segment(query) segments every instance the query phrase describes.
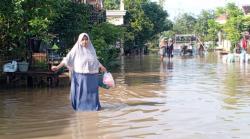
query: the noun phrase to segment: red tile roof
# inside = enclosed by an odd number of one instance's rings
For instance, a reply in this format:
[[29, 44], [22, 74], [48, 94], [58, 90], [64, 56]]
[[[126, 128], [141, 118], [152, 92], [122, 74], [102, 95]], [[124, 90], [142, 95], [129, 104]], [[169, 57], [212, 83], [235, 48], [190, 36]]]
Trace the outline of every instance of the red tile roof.
[[217, 20], [227, 20], [227, 15], [225, 14], [223, 14], [219, 16], [218, 15]]

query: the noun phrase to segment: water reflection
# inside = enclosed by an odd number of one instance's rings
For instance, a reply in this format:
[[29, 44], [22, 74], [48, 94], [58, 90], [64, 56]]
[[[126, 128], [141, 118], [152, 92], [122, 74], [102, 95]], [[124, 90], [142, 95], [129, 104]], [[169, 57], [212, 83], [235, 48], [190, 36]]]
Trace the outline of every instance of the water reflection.
[[68, 124], [71, 113], [73, 112], [67, 102], [65, 105], [65, 98], [63, 97], [68, 97], [68, 92], [66, 95], [64, 91], [57, 92], [59, 90], [51, 89], [21, 89], [19, 90], [2, 91], [0, 99], [1, 103], [0, 107], [1, 111], [0, 123], [0, 138], [33, 138], [43, 136], [50, 136], [60, 134], [64, 126]]
[[100, 118], [97, 112], [88, 112], [84, 113], [76, 113], [72, 119], [74, 119], [72, 123], [72, 139], [81, 139], [86, 138], [95, 137], [95, 134], [100, 132], [99, 129], [98, 124], [100, 120]]
[[173, 61], [168, 61], [167, 64], [167, 69], [172, 70], [173, 68]]
[[121, 57], [121, 67], [119, 71], [113, 73], [116, 83], [116, 87], [108, 90], [100, 89], [101, 104], [104, 110], [97, 112], [89, 112], [77, 113], [72, 110], [69, 99], [69, 86], [60, 86], [60, 88], [46, 89], [21, 89], [1, 90], [0, 95], [0, 138], [32, 138], [61, 139], [102, 138], [163, 138], [180, 139], [189, 138], [193, 139], [230, 138], [249, 138], [250, 120], [249, 122], [250, 110], [250, 94], [249, 90], [250, 78], [250, 72], [248, 64], [233, 63], [229, 64], [222, 63], [220, 57], [214, 53], [209, 53], [203, 56], [183, 57], [177, 56], [171, 61], [160, 62], [158, 56], [149, 56]]

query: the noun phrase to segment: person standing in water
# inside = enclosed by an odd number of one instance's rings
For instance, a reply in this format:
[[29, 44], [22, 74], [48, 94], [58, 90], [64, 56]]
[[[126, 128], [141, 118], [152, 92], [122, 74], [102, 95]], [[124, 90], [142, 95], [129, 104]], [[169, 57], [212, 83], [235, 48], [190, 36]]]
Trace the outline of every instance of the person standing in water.
[[246, 52], [247, 50], [247, 46], [248, 48], [247, 44], [247, 40], [246, 36], [243, 36], [242, 40], [241, 41], [241, 46]]
[[162, 39], [161, 39], [159, 44], [160, 50], [159, 49], [160, 59], [161, 63], [162, 62], [165, 56], [166, 51], [165, 48], [166, 50], [166, 45], [167, 45], [164, 38]]
[[71, 102], [72, 106], [75, 111], [96, 111], [101, 109], [99, 98], [98, 75], [99, 69], [103, 72], [107, 71], [105, 67], [98, 61], [96, 54], [96, 52], [87, 33], [81, 33], [79, 36], [77, 41], [74, 46], [69, 52], [66, 57], [62, 60], [60, 64], [56, 66], [52, 66], [51, 69], [53, 71], [58, 71], [61, 67], [66, 66], [72, 71], [71, 86], [70, 92]]
[[170, 62], [171, 58], [172, 60], [173, 55], [173, 51], [174, 47], [173, 44], [173, 40], [171, 38], [168, 40], [167, 51], [166, 49], [167, 56]]

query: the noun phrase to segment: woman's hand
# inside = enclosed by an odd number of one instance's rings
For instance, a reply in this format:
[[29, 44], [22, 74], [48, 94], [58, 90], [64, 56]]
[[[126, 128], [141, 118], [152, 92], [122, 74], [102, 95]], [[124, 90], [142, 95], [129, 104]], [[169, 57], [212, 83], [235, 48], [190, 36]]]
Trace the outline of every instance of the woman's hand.
[[56, 66], [52, 66], [51, 69], [53, 71], [58, 71], [59, 68]]
[[107, 69], [103, 66], [101, 64], [100, 69], [100, 71], [103, 72], [107, 72]]

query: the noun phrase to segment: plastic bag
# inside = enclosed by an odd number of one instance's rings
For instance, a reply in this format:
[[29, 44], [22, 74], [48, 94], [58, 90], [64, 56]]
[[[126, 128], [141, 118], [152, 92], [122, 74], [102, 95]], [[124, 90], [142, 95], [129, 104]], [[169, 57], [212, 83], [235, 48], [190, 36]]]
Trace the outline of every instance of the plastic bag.
[[115, 83], [111, 73], [107, 72], [105, 72], [103, 76], [103, 83], [108, 86], [110, 87], [114, 87], [115, 85]]
[[101, 87], [105, 89], [109, 89], [110, 87], [103, 83], [103, 75], [105, 74], [99, 74], [99, 79], [98, 83], [99, 87]]
[[17, 62], [16, 61], [12, 61], [11, 63], [4, 64], [3, 69], [4, 72], [16, 72], [17, 70]]

